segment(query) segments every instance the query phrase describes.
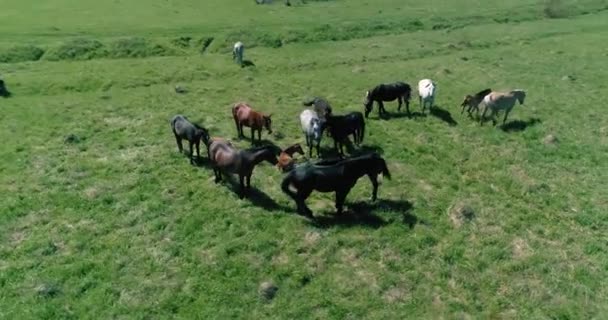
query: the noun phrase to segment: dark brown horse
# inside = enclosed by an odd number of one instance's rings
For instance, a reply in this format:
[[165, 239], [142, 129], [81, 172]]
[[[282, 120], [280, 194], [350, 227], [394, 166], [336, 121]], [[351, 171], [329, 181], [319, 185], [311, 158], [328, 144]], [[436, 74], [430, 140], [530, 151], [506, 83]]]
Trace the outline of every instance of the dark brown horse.
[[283, 173], [289, 171], [294, 168], [295, 161], [293, 158], [293, 154], [297, 152], [304, 156], [304, 151], [299, 143], [297, 143], [285, 149], [280, 153], [278, 161], [277, 166]]
[[270, 146], [265, 146], [241, 150], [237, 149], [233, 144], [226, 140], [219, 138], [214, 138], [210, 141], [209, 148], [209, 157], [214, 171], [216, 184], [221, 181], [222, 172], [232, 174], [238, 174], [240, 186], [239, 196], [241, 199], [245, 197], [246, 189], [251, 189], [250, 181], [254, 167], [262, 161], [266, 161], [274, 165], [278, 163], [274, 147]]
[[469, 117], [472, 118], [472, 110], [475, 110], [478, 118], [479, 116], [479, 104], [483, 101], [484, 97], [493, 91], [489, 88], [488, 88], [478, 92], [474, 95], [466, 95], [461, 105], [462, 109], [461, 114], [463, 114], [466, 107]]
[[261, 141], [261, 133], [263, 128], [266, 128], [269, 134], [273, 133], [272, 132], [271, 127], [271, 115], [265, 115], [252, 109], [249, 105], [243, 102], [239, 102], [234, 105], [232, 109], [232, 112], [236, 127], [239, 138], [244, 137], [243, 130], [243, 126], [250, 127], [251, 129], [251, 139], [252, 145], [255, 141], [254, 134], [257, 129], [258, 132], [258, 141]]
[[383, 101], [391, 101], [398, 100], [398, 111], [400, 111], [403, 102], [405, 102], [408, 115], [410, 114], [409, 105], [411, 97], [411, 89], [410, 85], [402, 82], [394, 82], [396, 83], [383, 84], [379, 84], [372, 89], [366, 92], [366, 96], [364, 101], [365, 113], [366, 119], [371, 111], [372, 111], [374, 102], [378, 102], [379, 116], [381, 116], [387, 113], [384, 107]]

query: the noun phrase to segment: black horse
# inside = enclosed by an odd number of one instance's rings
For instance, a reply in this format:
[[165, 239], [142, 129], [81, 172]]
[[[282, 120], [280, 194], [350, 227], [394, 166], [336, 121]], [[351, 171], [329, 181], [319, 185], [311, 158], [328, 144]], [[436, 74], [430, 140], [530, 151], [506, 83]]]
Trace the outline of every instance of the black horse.
[[348, 140], [348, 136], [352, 134], [355, 145], [360, 145], [363, 141], [365, 129], [365, 121], [362, 112], [352, 112], [345, 115], [330, 115], [326, 117], [326, 121], [323, 125], [327, 128], [329, 133], [334, 140], [334, 147], [341, 156], [343, 153], [343, 144]]
[[410, 85], [402, 82], [394, 82], [396, 83], [385, 84], [381, 84], [366, 92], [366, 96], [364, 102], [366, 119], [373, 108], [373, 103], [377, 101], [379, 108], [379, 116], [386, 114], [386, 110], [384, 108], [383, 101], [391, 101], [398, 100], [398, 111], [400, 111], [403, 102], [405, 102], [408, 115], [410, 114], [409, 105], [411, 97], [411, 89]]
[[328, 101], [323, 98], [317, 97], [313, 97], [312, 99], [306, 100], [303, 103], [304, 106], [314, 106], [314, 110], [320, 118], [324, 119], [327, 116], [332, 114], [332, 109]]
[[6, 88], [5, 83], [1, 78], [0, 81], [0, 97], [4, 97], [7, 98], [11, 96], [11, 94]]
[[[373, 187], [372, 196], [372, 202], [377, 199], [378, 184], [377, 177], [381, 173], [389, 179], [391, 178], [390, 174], [385, 161], [381, 156], [376, 153], [368, 154], [335, 162], [328, 162], [327, 165], [313, 164], [296, 166], [296, 168], [286, 175], [281, 186], [282, 190], [296, 202], [298, 213], [314, 220], [312, 212], [304, 202], [314, 190], [324, 193], [332, 192], [336, 192], [335, 204], [338, 214], [342, 214], [345, 198], [361, 176], [367, 175], [372, 183]], [[290, 189], [290, 187], [295, 188], [295, 192]]]
[[193, 146], [195, 144], [198, 158], [200, 159], [200, 141], [202, 140], [204, 144], [208, 147], [209, 141], [209, 135], [208, 130], [195, 123], [190, 122], [184, 115], [176, 115], [170, 120], [171, 127], [175, 137], [179, 152], [183, 152], [182, 139], [188, 140], [189, 144], [189, 153], [190, 163], [194, 165], [193, 150]]

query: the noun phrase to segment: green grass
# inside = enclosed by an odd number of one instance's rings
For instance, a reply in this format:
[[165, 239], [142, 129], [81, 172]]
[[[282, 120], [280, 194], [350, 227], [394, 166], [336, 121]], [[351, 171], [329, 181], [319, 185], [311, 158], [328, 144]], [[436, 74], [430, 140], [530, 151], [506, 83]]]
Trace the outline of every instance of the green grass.
[[[388, 0], [311, 2], [291, 7], [236, 1], [185, 1], [161, 2], [51, 2], [8, 1], [0, 12], [0, 48], [35, 46], [46, 50], [39, 61], [0, 63], [0, 72], [13, 96], [0, 102], [0, 318], [353, 318], [541, 318], [564, 319], [600, 318], [608, 312], [607, 208], [608, 120], [604, 114], [608, 78], [605, 71], [608, 13], [602, 1], [549, 2], [525, 0], [492, 3], [470, 0], [416, 2]], [[266, 164], [255, 169], [251, 184], [260, 190], [257, 198], [240, 200], [227, 183], [215, 185], [210, 169], [193, 167], [178, 152], [167, 121], [180, 112], [210, 128], [212, 135], [233, 139], [240, 148], [250, 143], [237, 140], [229, 109], [234, 101], [247, 100], [260, 110], [273, 112], [274, 134], [265, 136], [281, 147], [303, 141], [297, 119], [304, 96], [327, 96], [337, 113], [362, 109], [363, 92], [378, 83], [400, 80], [413, 84], [427, 76], [438, 83], [437, 104], [458, 123], [452, 127], [438, 117], [378, 119], [376, 108], [368, 120], [364, 146], [378, 150], [386, 159], [394, 179], [382, 181], [378, 204], [369, 203], [370, 183], [363, 178], [347, 197], [347, 206], [361, 213], [333, 219], [333, 195], [316, 193], [307, 201], [323, 223], [314, 226], [294, 213], [295, 205], [280, 191], [281, 172]], [[520, 131], [506, 132], [487, 124], [482, 127], [459, 113], [462, 96], [487, 87], [498, 89], [522, 88], [528, 92], [527, 102], [510, 113], [511, 121], [541, 120]], [[240, 69], [230, 60], [230, 43], [239, 34], [258, 45], [244, 53], [257, 67]], [[451, 208], [468, 204], [475, 212], [474, 218], [459, 227], [452, 222]], [[280, 288], [272, 301], [263, 301], [257, 291], [260, 283], [270, 280]], [[546, 4], [556, 2], [564, 19], [545, 16]], [[208, 51], [201, 55], [198, 40], [214, 37]], [[542, 143], [549, 133], [560, 139], [555, 145]], [[175, 94], [175, 84], [189, 88], [188, 94]], [[60, 48], [69, 49], [57, 59], [48, 58]], [[396, 112], [396, 103], [387, 103], [387, 111]], [[191, 37], [188, 46], [179, 37]], [[420, 111], [415, 99], [411, 109]]]

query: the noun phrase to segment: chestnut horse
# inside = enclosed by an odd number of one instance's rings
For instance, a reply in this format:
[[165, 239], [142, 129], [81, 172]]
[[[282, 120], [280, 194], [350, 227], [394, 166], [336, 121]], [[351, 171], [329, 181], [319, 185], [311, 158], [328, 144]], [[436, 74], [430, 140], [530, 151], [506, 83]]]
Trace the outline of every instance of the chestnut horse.
[[239, 138], [244, 137], [243, 130], [243, 126], [250, 127], [251, 129], [251, 140], [252, 144], [255, 143], [255, 139], [254, 134], [257, 129], [258, 133], [258, 141], [262, 142], [261, 141], [261, 133], [263, 128], [266, 128], [269, 134], [272, 134], [271, 125], [271, 114], [265, 115], [252, 109], [249, 105], [243, 102], [239, 102], [234, 105], [232, 109], [232, 112], [236, 127]]
[[278, 161], [277, 166], [282, 172], [286, 172], [292, 170], [296, 161], [293, 158], [293, 154], [297, 152], [304, 156], [304, 151], [299, 143], [297, 143], [285, 149], [280, 153]]
[[274, 146], [265, 146], [241, 150], [237, 149], [233, 144], [226, 140], [219, 138], [212, 138], [208, 150], [210, 160], [212, 164], [215, 176], [215, 183], [221, 182], [222, 170], [226, 173], [238, 174], [240, 185], [239, 198], [244, 198], [247, 189], [251, 189], [250, 181], [253, 170], [256, 165], [263, 161], [267, 161], [275, 166], [278, 163], [275, 151]]

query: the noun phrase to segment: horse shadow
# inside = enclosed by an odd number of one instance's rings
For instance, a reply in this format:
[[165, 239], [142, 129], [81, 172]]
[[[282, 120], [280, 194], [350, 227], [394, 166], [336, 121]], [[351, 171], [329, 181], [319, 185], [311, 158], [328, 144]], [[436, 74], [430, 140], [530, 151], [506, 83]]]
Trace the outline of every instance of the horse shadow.
[[413, 205], [410, 201], [380, 200], [374, 202], [357, 202], [349, 204], [349, 210], [341, 215], [337, 215], [316, 217], [312, 224], [317, 227], [322, 228], [329, 228], [337, 226], [347, 227], [356, 226], [363, 226], [376, 229], [389, 224], [389, 221], [386, 221], [372, 212], [378, 209], [382, 209], [401, 213], [401, 222], [412, 230], [419, 222], [423, 222], [410, 212], [413, 210]]
[[542, 122], [539, 118], [529, 118], [527, 121], [517, 120], [510, 121], [505, 124], [501, 125], [499, 128], [505, 132], [520, 132], [525, 130], [529, 127], [537, 124]]
[[212, 169], [212, 164], [206, 153], [204, 154], [206, 155], [201, 155], [201, 157], [195, 157], [194, 160], [194, 165], [197, 167], [201, 168]]
[[[264, 209], [267, 211], [288, 211], [293, 210], [286, 206], [280, 205], [270, 197], [266, 193], [254, 186], [251, 186], [251, 188], [246, 190], [245, 197], [243, 200], [247, 200], [253, 205]], [[239, 195], [240, 188], [240, 184], [234, 175], [228, 175], [222, 174], [222, 180], [227, 182], [229, 188], [235, 195]]]
[[250, 60], [243, 60], [241, 66], [241, 68], [253, 67], [257, 66]]
[[381, 120], [397, 119], [404, 118], [412, 119], [419, 118], [423, 118], [427, 116], [425, 113], [419, 112], [417, 111], [408, 113], [404, 111], [400, 111], [392, 112], [387, 111], [386, 114], [380, 115], [378, 118]]
[[458, 125], [457, 121], [453, 118], [450, 112], [445, 109], [444, 109], [439, 106], [436, 105], [431, 108], [430, 109], [430, 114], [435, 117], [445, 122], [450, 126], [454, 126]]

